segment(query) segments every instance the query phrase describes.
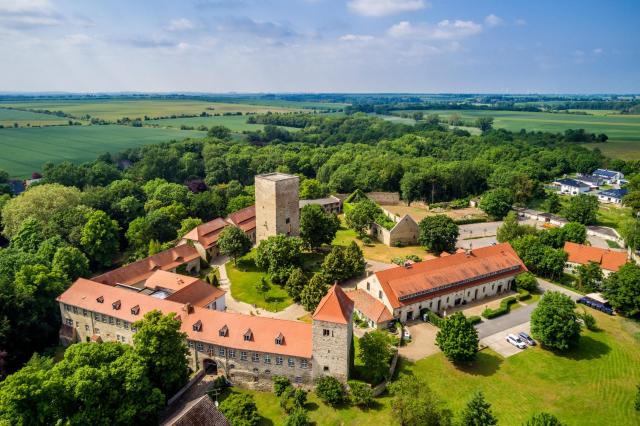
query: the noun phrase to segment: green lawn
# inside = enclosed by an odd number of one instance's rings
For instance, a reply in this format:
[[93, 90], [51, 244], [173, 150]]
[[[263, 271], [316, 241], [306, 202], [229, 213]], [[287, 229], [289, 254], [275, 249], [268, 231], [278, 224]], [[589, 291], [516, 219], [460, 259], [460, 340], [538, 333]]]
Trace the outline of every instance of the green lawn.
[[[256, 267], [254, 259], [255, 257], [255, 249], [243, 257], [239, 259], [236, 266], [231, 262], [227, 263], [226, 268], [228, 277], [231, 283], [231, 292], [234, 298], [240, 301], [255, 305], [260, 308], [275, 312], [282, 310], [293, 303], [293, 301], [282, 287], [272, 284], [267, 274]], [[263, 277], [271, 284], [270, 290], [263, 295], [259, 294], [256, 290], [256, 284], [260, 282]]]
[[617, 207], [612, 205], [600, 204], [597, 214], [598, 225], [611, 227], [619, 231], [621, 223], [627, 219], [632, 218], [631, 209], [627, 207]]
[[6, 127], [10, 127], [17, 123], [19, 127], [55, 125], [68, 125], [68, 119], [64, 117], [59, 117], [47, 114], [38, 113], [27, 111], [22, 111], [3, 108], [0, 108], [0, 125]]
[[41, 171], [45, 162], [60, 162], [66, 160], [77, 163], [95, 160], [98, 154], [106, 152], [114, 153], [143, 145], [203, 136], [204, 132], [169, 129], [140, 128], [114, 125], [104, 126], [59, 126], [32, 128], [10, 128], [0, 129], [0, 139], [2, 143], [2, 155], [0, 155], [0, 169], [6, 170], [13, 177], [28, 177], [35, 171]]
[[[181, 118], [169, 119], [161, 119], [145, 121], [145, 125], [157, 125], [163, 127], [170, 127], [179, 128], [183, 125], [196, 128], [200, 126], [204, 126], [208, 128], [218, 125], [227, 127], [234, 132], [263, 130], [264, 125], [260, 124], [248, 124], [247, 122], [248, 116], [242, 115], [244, 116], [224, 116], [202, 117]], [[295, 131], [300, 130], [296, 128], [280, 126], [290, 131]]]

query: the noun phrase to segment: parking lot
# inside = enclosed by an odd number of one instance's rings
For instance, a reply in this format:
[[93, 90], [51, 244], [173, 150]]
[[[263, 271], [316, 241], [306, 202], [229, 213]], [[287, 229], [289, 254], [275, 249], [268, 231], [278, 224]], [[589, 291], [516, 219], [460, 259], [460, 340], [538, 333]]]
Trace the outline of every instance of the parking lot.
[[480, 344], [487, 346], [504, 357], [509, 357], [518, 353], [526, 349], [519, 349], [508, 342], [506, 340], [507, 335], [511, 333], [517, 335], [518, 333], [523, 331], [530, 335], [530, 321], [494, 334], [480, 340]]

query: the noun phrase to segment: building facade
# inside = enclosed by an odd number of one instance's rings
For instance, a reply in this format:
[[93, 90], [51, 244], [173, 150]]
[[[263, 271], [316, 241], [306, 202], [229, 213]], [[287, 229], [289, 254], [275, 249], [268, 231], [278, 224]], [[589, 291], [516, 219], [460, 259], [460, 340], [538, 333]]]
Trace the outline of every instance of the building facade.
[[257, 243], [271, 236], [282, 234], [293, 236], [299, 236], [299, 180], [297, 176], [280, 173], [269, 173], [255, 176], [255, 189], [256, 239]]
[[615, 251], [610, 249], [606, 249], [569, 242], [565, 242], [564, 249], [568, 256], [565, 268], [565, 272], [572, 274], [576, 273], [578, 266], [590, 263], [594, 263], [600, 266], [604, 277], [606, 277], [616, 271], [628, 261], [628, 257], [626, 251]]

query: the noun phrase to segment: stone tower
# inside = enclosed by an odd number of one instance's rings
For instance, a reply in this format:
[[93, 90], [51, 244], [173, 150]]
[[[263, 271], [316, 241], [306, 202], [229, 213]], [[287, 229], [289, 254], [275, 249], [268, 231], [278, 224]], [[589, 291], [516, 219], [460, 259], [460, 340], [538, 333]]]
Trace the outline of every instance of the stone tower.
[[338, 285], [334, 285], [320, 302], [317, 307], [312, 318], [313, 375], [315, 379], [325, 375], [330, 375], [344, 382], [348, 381], [352, 355], [351, 351], [353, 334], [352, 322], [354, 303]]
[[256, 243], [276, 234], [283, 234], [293, 236], [299, 236], [299, 177], [282, 173], [270, 173], [255, 176], [255, 200], [256, 222]]

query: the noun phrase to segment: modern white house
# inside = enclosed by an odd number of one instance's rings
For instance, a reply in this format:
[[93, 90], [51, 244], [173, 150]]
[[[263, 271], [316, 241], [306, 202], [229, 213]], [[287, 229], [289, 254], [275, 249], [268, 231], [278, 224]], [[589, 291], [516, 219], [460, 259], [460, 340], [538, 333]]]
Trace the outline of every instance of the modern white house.
[[598, 192], [598, 200], [603, 203], [608, 203], [620, 205], [622, 204], [622, 200], [625, 195], [627, 195], [628, 191], [627, 189], [609, 189]]
[[579, 175], [573, 179], [584, 184], [590, 187], [590, 189], [598, 189], [602, 184], [603, 180], [599, 178], [591, 175]]
[[579, 181], [574, 179], [566, 178], [558, 179], [557, 183], [560, 187], [560, 193], [570, 195], [577, 195], [588, 192], [591, 190], [590, 186], [585, 183]]
[[621, 172], [612, 170], [604, 169], [596, 169], [591, 175], [602, 180], [607, 184], [612, 184], [619, 183], [620, 180], [624, 178], [624, 174]]

